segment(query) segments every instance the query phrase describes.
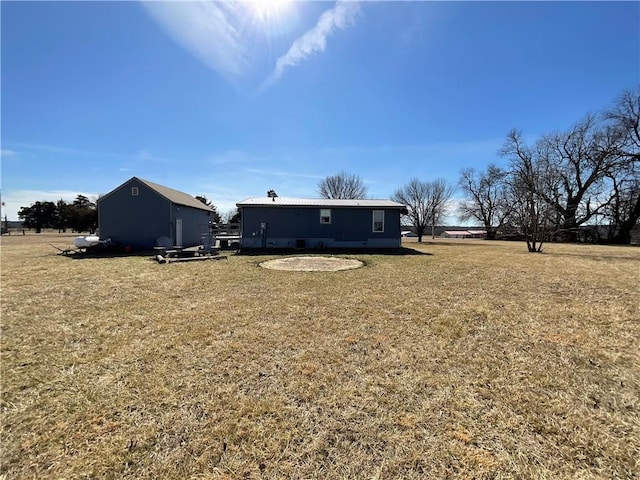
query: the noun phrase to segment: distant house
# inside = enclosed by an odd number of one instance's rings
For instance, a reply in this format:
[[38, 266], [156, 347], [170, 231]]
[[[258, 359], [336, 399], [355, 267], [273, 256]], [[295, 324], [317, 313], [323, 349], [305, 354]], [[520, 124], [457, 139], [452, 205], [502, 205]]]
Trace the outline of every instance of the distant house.
[[388, 200], [349, 200], [272, 197], [254, 197], [242, 201], [236, 204], [241, 211], [242, 232], [241, 247], [246, 248], [397, 248], [401, 246], [401, 233], [400, 216], [407, 210], [404, 205]]
[[468, 232], [471, 236], [471, 238], [486, 238], [487, 234], [487, 230], [477, 229], [473, 230], [472, 228], [472, 230], [468, 230]]
[[446, 230], [442, 233], [442, 237], [447, 238], [486, 238], [487, 232], [486, 230], [477, 230], [471, 229], [473, 230]]
[[99, 235], [102, 240], [108, 240], [137, 249], [149, 249], [157, 245], [166, 244], [186, 247], [200, 245], [202, 236], [208, 232], [213, 210], [191, 195], [139, 178], [133, 177], [98, 200]]
[[470, 233], [466, 230], [445, 230], [442, 235], [442, 237], [447, 238], [470, 238]]

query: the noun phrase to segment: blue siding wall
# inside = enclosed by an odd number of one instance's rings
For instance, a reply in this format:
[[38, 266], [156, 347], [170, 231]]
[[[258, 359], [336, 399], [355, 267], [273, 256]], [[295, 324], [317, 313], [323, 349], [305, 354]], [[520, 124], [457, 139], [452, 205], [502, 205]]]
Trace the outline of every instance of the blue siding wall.
[[[309, 247], [324, 246], [329, 247], [340, 246], [393, 247], [400, 246], [400, 212], [396, 209], [374, 209], [385, 211], [384, 224], [384, 232], [373, 232], [373, 209], [365, 208], [331, 208], [331, 224], [320, 224], [320, 207], [242, 207], [242, 228], [243, 246], [252, 248], [269, 247], [295, 247], [298, 240], [308, 240], [305, 246]], [[263, 238], [261, 223], [266, 223], [266, 233]]]
[[[173, 226], [175, 229], [175, 219], [182, 218], [182, 246], [188, 247], [202, 244], [202, 236], [208, 232], [209, 222], [212, 218], [210, 213], [206, 211], [179, 205], [173, 205]], [[171, 238], [176, 241], [175, 230]]]
[[[206, 232], [210, 217], [206, 211], [184, 206], [176, 205], [139, 181], [132, 179], [99, 200], [98, 204], [99, 226], [100, 239], [109, 239], [120, 244], [130, 246], [136, 249], [150, 249], [156, 245], [158, 237], [169, 237], [175, 245], [175, 218], [182, 218], [183, 240], [183, 246], [193, 246], [201, 244], [201, 234]], [[138, 187], [138, 196], [132, 195], [132, 187]]]
[[[110, 239], [115, 242], [138, 249], [150, 248], [154, 246], [158, 237], [165, 236], [171, 237], [171, 203], [166, 199], [142, 183], [131, 180], [98, 201], [99, 231], [101, 239]], [[138, 187], [138, 196], [132, 195], [132, 187]]]

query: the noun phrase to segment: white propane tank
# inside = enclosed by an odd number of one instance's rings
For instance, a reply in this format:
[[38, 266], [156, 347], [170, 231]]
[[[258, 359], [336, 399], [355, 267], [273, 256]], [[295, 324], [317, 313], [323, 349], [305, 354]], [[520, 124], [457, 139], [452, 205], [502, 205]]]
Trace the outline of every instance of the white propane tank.
[[73, 243], [76, 248], [85, 248], [93, 246], [98, 244], [100, 240], [99, 236], [93, 235], [87, 236], [80, 236], [75, 238]]

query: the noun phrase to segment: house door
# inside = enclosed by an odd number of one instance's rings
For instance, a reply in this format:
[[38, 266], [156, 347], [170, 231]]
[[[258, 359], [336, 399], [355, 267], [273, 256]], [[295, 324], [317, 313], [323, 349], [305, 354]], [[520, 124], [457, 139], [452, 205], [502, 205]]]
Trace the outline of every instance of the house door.
[[176, 228], [175, 245], [178, 246], [183, 246], [182, 244], [183, 240], [182, 231], [182, 219], [180, 218], [176, 218]]
[[266, 248], [267, 244], [267, 223], [265, 222], [261, 222], [261, 246], [262, 248]]

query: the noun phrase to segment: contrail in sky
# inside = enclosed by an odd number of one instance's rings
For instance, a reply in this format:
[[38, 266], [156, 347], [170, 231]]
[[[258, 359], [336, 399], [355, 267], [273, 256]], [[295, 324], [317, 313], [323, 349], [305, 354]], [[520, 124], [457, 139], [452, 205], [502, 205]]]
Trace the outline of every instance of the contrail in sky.
[[354, 24], [356, 16], [361, 11], [358, 2], [352, 1], [338, 1], [333, 8], [324, 12], [323, 13], [315, 26], [293, 42], [287, 53], [282, 56], [278, 59], [274, 70], [270, 75], [262, 84], [259, 90], [260, 94], [269, 88], [281, 78], [286, 68], [294, 66], [307, 58], [314, 53], [323, 52], [326, 47], [327, 38], [337, 29], [344, 29], [349, 26]]

